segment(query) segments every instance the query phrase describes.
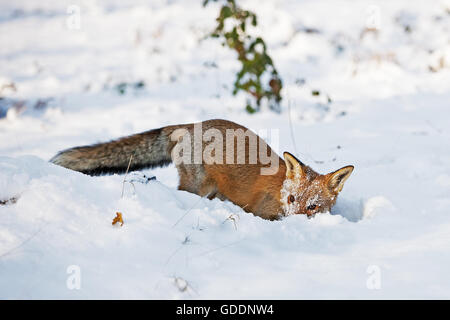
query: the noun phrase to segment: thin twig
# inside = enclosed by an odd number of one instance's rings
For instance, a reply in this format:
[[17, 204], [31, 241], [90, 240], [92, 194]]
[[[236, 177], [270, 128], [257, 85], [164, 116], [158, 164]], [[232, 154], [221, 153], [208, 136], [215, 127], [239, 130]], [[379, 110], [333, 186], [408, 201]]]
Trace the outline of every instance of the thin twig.
[[294, 149], [296, 156], [298, 156], [298, 154], [296, 144], [293, 128], [291, 116], [291, 110], [290, 101], [292, 100], [288, 100], [288, 112], [289, 122], [291, 138], [293, 143]]
[[23, 246], [35, 237], [39, 233], [42, 231], [42, 227], [41, 227], [29, 237], [22, 242], [17, 246], [11, 249], [0, 255], [0, 258], [2, 258], [10, 254], [14, 251], [22, 247]]
[[133, 156], [131, 155], [130, 154], [130, 158], [128, 166], [123, 180], [122, 191], [121, 198], [123, 198], [124, 192], [124, 187], [126, 180], [126, 178], [130, 168]]
[[171, 259], [183, 248], [183, 244], [181, 245], [173, 252], [172, 253], [167, 259], [164, 265], [164, 267], [167, 266]]
[[442, 132], [442, 130], [438, 128], [431, 123], [431, 121], [427, 120], [425, 122], [438, 133], [441, 134]]
[[[288, 100], [288, 110], [289, 124], [291, 137], [294, 147], [295, 155], [298, 156], [299, 156], [299, 154], [297, 150], [294, 132], [292, 122], [291, 113], [290, 100]], [[321, 160], [315, 160], [312, 156], [308, 155], [308, 157], [312, 159], [315, 163], [319, 164], [323, 164], [325, 162]]]
[[221, 250], [239, 243], [246, 239], [242, 239], [237, 241], [236, 241], [223, 246], [217, 247], [203, 252], [197, 255], [191, 256], [190, 259], [206, 255], [213, 252]]
[[169, 257], [164, 265], [165, 266], [169, 263], [173, 256], [174, 257], [183, 247], [183, 246], [187, 245], [191, 243], [190, 236], [191, 235], [187, 235], [181, 244]]
[[202, 199], [203, 201], [203, 197], [199, 197], [201, 198], [183, 214], [184, 215], [180, 217], [172, 227], [173, 228], [190, 212]]

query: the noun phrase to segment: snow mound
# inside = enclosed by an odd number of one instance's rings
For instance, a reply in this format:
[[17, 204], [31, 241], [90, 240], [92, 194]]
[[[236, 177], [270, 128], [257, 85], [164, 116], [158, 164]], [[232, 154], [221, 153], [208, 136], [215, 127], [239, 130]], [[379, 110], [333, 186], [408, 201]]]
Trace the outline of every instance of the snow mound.
[[[233, 204], [216, 200], [211, 201], [186, 192], [167, 187], [156, 179], [148, 181], [135, 179], [133, 185], [123, 182], [123, 176], [92, 177], [61, 168], [33, 156], [25, 156], [16, 158], [0, 157], [0, 194], [2, 198], [19, 197], [16, 204], [0, 207], [2, 222], [0, 229], [0, 264], [6, 277], [0, 277], [1, 298], [45, 298], [90, 298], [94, 297], [119, 298], [145, 297], [150, 298], [209, 297], [236, 294], [244, 296], [250, 292], [267, 298], [274, 293], [263, 293], [248, 279], [270, 281], [265, 275], [279, 272], [295, 274], [296, 265], [300, 266], [299, 256], [304, 252], [317, 254], [336, 251], [338, 246], [346, 246], [352, 243], [352, 236], [341, 233], [342, 229], [348, 228], [351, 223], [340, 215], [322, 214], [311, 220], [303, 216], [290, 217], [278, 222], [266, 221], [245, 212]], [[69, 290], [66, 283], [70, 266], [78, 266], [81, 271], [81, 290]], [[125, 222], [123, 227], [113, 226], [112, 221], [116, 212], [122, 212]], [[190, 289], [181, 290], [178, 284], [185, 281]], [[125, 194], [121, 199], [122, 186]]]
[[[219, 3], [203, 7], [200, 0], [143, 1], [104, 0], [77, 4], [82, 15], [80, 29], [68, 28], [68, 4], [60, 1], [1, 1], [0, 6], [0, 42], [9, 44], [1, 47], [0, 111], [0, 298], [204, 298], [291, 298], [402, 298], [450, 298], [450, 174], [449, 132], [450, 122], [450, 58], [448, 0], [430, 3], [422, 1], [358, 1], [349, 6], [348, 1], [269, 1], [241, 0], [239, 5], [258, 14], [258, 27], [251, 31], [263, 36], [283, 82], [282, 112], [278, 115], [265, 108], [252, 115], [245, 112], [246, 95], [232, 95], [232, 85], [239, 67], [234, 51], [222, 47], [220, 40], [204, 38], [214, 29]], [[122, 176], [90, 177], [55, 166], [45, 161], [65, 148], [99, 142], [167, 125], [200, 121], [215, 118], [235, 121], [257, 132], [276, 130], [279, 138], [267, 141], [279, 155], [288, 150], [319, 173], [327, 173], [349, 164], [356, 167], [331, 212], [314, 217], [292, 216], [276, 223], [259, 219], [228, 202], [210, 201], [176, 189], [178, 178], [174, 166], [130, 175], [124, 185]], [[122, 213], [125, 223], [122, 227], [111, 225], [117, 211]], [[158, 177], [149, 181], [141, 175]]]

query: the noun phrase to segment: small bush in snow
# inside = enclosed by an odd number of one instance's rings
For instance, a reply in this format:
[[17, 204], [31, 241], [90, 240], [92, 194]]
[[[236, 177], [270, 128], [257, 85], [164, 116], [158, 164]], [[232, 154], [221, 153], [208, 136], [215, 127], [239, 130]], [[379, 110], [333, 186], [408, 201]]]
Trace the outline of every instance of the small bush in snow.
[[[254, 100], [254, 102], [247, 101], [246, 109], [249, 113], [253, 113], [259, 110], [261, 106], [261, 102], [266, 99], [270, 109], [278, 112], [280, 111], [279, 104], [282, 99], [280, 92], [282, 88], [282, 82], [270, 56], [268, 55], [266, 45], [264, 41], [261, 37], [252, 37], [247, 33], [248, 25], [257, 26], [257, 18], [255, 13], [238, 7], [235, 0], [226, 0], [221, 9], [217, 20], [217, 28], [211, 33], [211, 37], [220, 38], [224, 40], [223, 44], [236, 51], [242, 66], [236, 77], [234, 84], [233, 94], [237, 94], [241, 90], [250, 95]], [[207, 5], [211, 0], [204, 0], [203, 5]]]

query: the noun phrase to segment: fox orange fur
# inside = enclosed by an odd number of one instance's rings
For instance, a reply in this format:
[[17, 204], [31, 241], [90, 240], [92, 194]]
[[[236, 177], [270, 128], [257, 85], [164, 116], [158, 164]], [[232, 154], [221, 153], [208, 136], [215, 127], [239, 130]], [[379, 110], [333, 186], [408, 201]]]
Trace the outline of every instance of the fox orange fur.
[[[245, 163], [238, 162], [237, 142], [233, 144], [232, 164], [226, 161], [214, 162], [204, 160], [200, 163], [175, 163], [179, 174], [179, 189], [212, 199], [217, 197], [222, 200], [228, 200], [259, 217], [272, 220], [291, 214], [304, 214], [311, 216], [317, 213], [329, 211], [336, 201], [338, 194], [353, 170], [353, 166], [347, 166], [333, 172], [323, 175], [316, 172], [289, 153], [284, 151], [283, 160], [258, 136], [241, 125], [225, 120], [210, 120], [200, 122], [203, 132], [213, 129], [225, 136], [228, 129], [250, 132], [245, 142]], [[195, 124], [189, 124], [168, 126], [133, 135], [109, 142], [73, 148], [60, 152], [50, 160], [55, 164], [91, 175], [122, 173], [126, 171], [132, 155], [130, 170], [159, 167], [174, 162], [174, 151], [182, 142], [185, 136], [179, 134], [180, 129], [191, 136], [195, 135]], [[259, 152], [254, 162], [250, 161], [250, 152], [252, 147], [249, 143], [251, 137], [256, 137], [260, 143], [259, 148], [265, 147], [268, 153], [272, 155], [272, 159], [278, 161], [277, 169], [270, 174], [261, 174], [261, 168], [270, 169], [267, 161], [262, 159]], [[193, 148], [199, 148], [202, 154], [207, 153], [207, 144], [203, 139], [200, 146], [196, 146], [194, 142], [190, 142]], [[227, 151], [223, 145], [223, 160]], [[211, 158], [218, 155], [211, 153]]]

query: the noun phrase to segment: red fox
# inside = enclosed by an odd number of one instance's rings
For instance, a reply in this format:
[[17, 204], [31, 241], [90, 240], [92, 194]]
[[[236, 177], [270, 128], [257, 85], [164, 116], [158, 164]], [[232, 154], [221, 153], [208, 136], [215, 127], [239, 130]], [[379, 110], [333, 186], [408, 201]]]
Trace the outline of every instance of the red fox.
[[[55, 164], [90, 175], [124, 173], [127, 169], [134, 170], [164, 166], [174, 162], [179, 174], [179, 190], [184, 190], [210, 199], [217, 198], [230, 201], [248, 212], [265, 219], [276, 220], [284, 216], [295, 214], [304, 214], [311, 216], [321, 212], [328, 212], [335, 203], [338, 195], [355, 167], [346, 166], [336, 171], [323, 175], [316, 172], [288, 152], [283, 152], [284, 161], [257, 135], [241, 125], [225, 120], [208, 120], [203, 122], [168, 126], [121, 138], [110, 142], [72, 148], [60, 152], [50, 160]], [[226, 135], [226, 145], [222, 142]]]

